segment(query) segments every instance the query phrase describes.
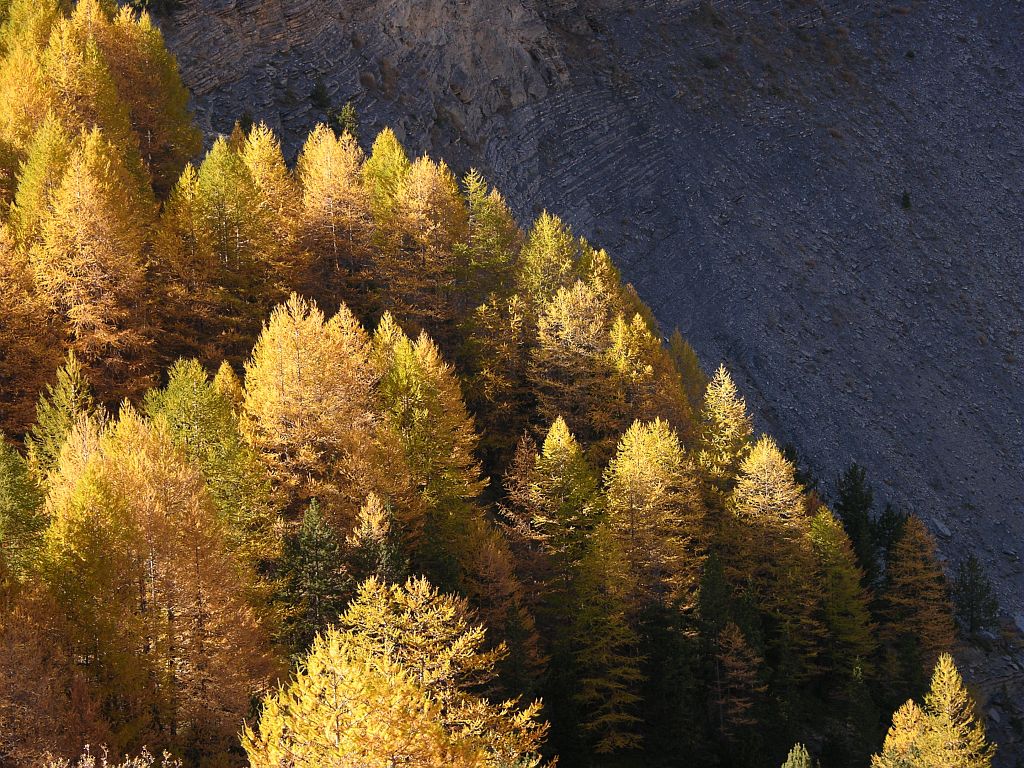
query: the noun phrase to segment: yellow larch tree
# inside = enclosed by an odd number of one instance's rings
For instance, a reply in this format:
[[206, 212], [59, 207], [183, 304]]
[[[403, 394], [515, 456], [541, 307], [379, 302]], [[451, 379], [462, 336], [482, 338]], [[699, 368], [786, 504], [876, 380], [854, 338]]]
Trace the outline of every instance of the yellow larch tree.
[[355, 139], [348, 132], [339, 137], [327, 126], [320, 124], [309, 134], [297, 161], [296, 174], [301, 187], [301, 207], [298, 226], [300, 242], [310, 266], [310, 286], [312, 294], [324, 307], [333, 307], [345, 301], [358, 312], [363, 308], [356, 302], [368, 278], [371, 230], [370, 198], [361, 178], [363, 153]]
[[606, 515], [607, 523], [621, 550], [630, 584], [626, 591], [629, 608], [636, 614], [651, 605], [685, 609], [692, 607], [703, 561], [706, 537], [696, 482], [677, 435], [667, 423], [659, 419], [648, 423], [636, 422], [623, 436], [605, 474]]
[[245, 391], [242, 421], [244, 433], [269, 466], [288, 509], [294, 518], [311, 498], [320, 498], [326, 516], [344, 531], [349, 529], [359, 505], [372, 488], [352, 489], [346, 481], [346, 460], [357, 458], [373, 440], [373, 391], [378, 375], [371, 361], [370, 338], [344, 305], [329, 321], [316, 306], [296, 295], [274, 310], [245, 367]]
[[96, 378], [105, 394], [119, 395], [139, 391], [147, 382], [144, 374], [145, 356], [151, 343], [146, 325], [146, 266], [144, 250], [154, 209], [152, 199], [140, 193], [121, 157], [120, 147], [112, 143], [97, 128], [82, 135], [69, 160], [61, 182], [51, 195], [50, 207], [41, 223], [41, 241], [29, 251], [38, 291], [66, 323], [69, 345], [86, 365], [104, 374]]

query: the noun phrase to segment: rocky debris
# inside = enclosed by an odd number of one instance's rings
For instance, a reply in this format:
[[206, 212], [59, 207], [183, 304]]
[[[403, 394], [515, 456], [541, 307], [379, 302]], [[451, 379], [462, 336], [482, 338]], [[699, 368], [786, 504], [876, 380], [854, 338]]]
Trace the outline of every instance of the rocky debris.
[[457, 171], [476, 165], [501, 187], [525, 221], [546, 206], [612, 253], [669, 332], [677, 324], [710, 368], [724, 360], [733, 370], [763, 429], [799, 447], [828, 490], [838, 472], [855, 460], [867, 467], [878, 497], [920, 514], [931, 524], [950, 568], [973, 549], [994, 578], [1007, 616], [1024, 616], [1024, 341], [1024, 90], [1024, 6], [1011, 0], [810, 0], [798, 3], [758, 3], [751, 0], [424, 0], [415, 4], [400, 0], [184, 0], [182, 9], [164, 27], [207, 132], [226, 132], [243, 112], [283, 130], [292, 153], [308, 128], [325, 115], [308, 96], [320, 80], [335, 106], [354, 99], [368, 137], [389, 123], [412, 150], [445, 158]]

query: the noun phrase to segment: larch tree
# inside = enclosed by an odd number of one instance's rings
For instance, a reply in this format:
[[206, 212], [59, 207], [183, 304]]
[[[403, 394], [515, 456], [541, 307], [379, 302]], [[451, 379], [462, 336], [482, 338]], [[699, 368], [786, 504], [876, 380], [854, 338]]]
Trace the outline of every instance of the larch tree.
[[413, 519], [405, 519], [405, 534], [411, 551], [417, 551], [416, 564], [429, 570], [439, 582], [449, 586], [460, 568], [459, 561], [473, 545], [468, 539], [468, 524], [478, 513], [475, 502], [483, 488], [479, 465], [473, 454], [478, 440], [473, 423], [463, 403], [457, 377], [430, 338], [423, 334], [413, 343], [389, 314], [384, 314], [373, 337], [374, 354], [381, 376], [378, 389], [384, 412], [411, 473], [412, 485], [418, 489], [427, 517], [421, 524], [425, 540], [417, 543], [418, 530]]
[[451, 341], [458, 316], [457, 294], [452, 287], [457, 275], [456, 247], [466, 240], [468, 219], [466, 209], [454, 177], [443, 162], [436, 164], [427, 157], [421, 157], [413, 163], [399, 185], [394, 209], [395, 219], [391, 226], [396, 228], [399, 238], [394, 247], [378, 248], [374, 274], [380, 279], [387, 307], [419, 330], [424, 330], [442, 341]]
[[616, 539], [604, 525], [595, 532], [591, 546], [580, 566], [578, 594], [569, 628], [572, 657], [568, 697], [578, 711], [579, 727], [595, 754], [627, 753], [640, 749], [643, 743], [641, 710], [644, 679], [641, 640], [630, 619], [630, 598], [624, 575], [629, 571]]
[[46, 116], [51, 104], [51, 94], [43, 74], [43, 56], [53, 28], [62, 15], [62, 2], [58, 0], [10, 0], [0, 32], [4, 56], [0, 60], [0, 140], [20, 155], [24, 155], [37, 128]]
[[353, 576], [358, 583], [372, 577], [386, 584], [396, 583], [404, 580], [408, 577], [409, 562], [391, 505], [372, 491], [360, 508], [356, 525], [346, 539], [346, 559]]
[[243, 432], [268, 465], [283, 501], [293, 517], [313, 498], [319, 498], [325, 517], [341, 531], [348, 530], [369, 488], [351, 487], [347, 463], [356, 460], [372, 440], [374, 398], [373, 391], [378, 375], [371, 359], [371, 340], [344, 305], [330, 320], [314, 305], [295, 295], [274, 310], [245, 366], [245, 391], [242, 420]]
[[648, 423], [636, 422], [623, 436], [605, 474], [606, 515], [607, 523], [621, 550], [630, 583], [626, 590], [631, 611], [638, 613], [645, 607], [655, 605], [692, 609], [703, 560], [706, 539], [696, 483], [687, 459], [675, 433], [665, 421], [656, 420]]
[[819, 618], [820, 592], [818, 567], [810, 534], [810, 523], [792, 465], [782, 454], [773, 440], [765, 435], [754, 445], [743, 459], [730, 501], [731, 515], [726, 524], [727, 573], [733, 586], [755, 604], [767, 623], [768, 644], [775, 657], [780, 684], [791, 686], [813, 674], [824, 630]]
[[782, 768], [815, 768], [815, 763], [806, 747], [798, 742], [790, 751], [785, 762], [783, 763]]
[[239, 361], [257, 333], [265, 312], [277, 297], [272, 289], [273, 263], [267, 257], [272, 251], [270, 241], [272, 228], [265, 209], [258, 204], [259, 195], [252, 175], [236, 148], [224, 137], [215, 141], [199, 168], [195, 183], [195, 200], [189, 211], [199, 220], [189, 228], [210, 243], [218, 269], [213, 276], [217, 300], [211, 319], [214, 324], [211, 330], [217, 338], [219, 348], [227, 352], [230, 360]]
[[506, 202], [498, 191], [490, 187], [479, 172], [471, 169], [463, 179], [464, 196], [468, 213], [468, 229], [465, 248], [458, 254], [459, 262], [458, 268], [460, 297], [460, 315], [486, 301], [489, 296], [508, 296], [514, 288], [513, 279], [517, 260], [524, 238]]
[[936, 556], [935, 542], [920, 519], [915, 516], [909, 516], [887, 569], [887, 585], [882, 599], [880, 636], [887, 653], [890, 673], [894, 679], [908, 683], [912, 686], [919, 685], [941, 655], [952, 648], [955, 638], [955, 625], [945, 577]]
[[829, 631], [828, 647], [831, 667], [844, 674], [853, 675], [868, 671], [871, 659], [877, 647], [869, 610], [869, 596], [861, 585], [862, 577], [852, 545], [842, 526], [826, 507], [821, 507], [811, 522], [810, 533], [822, 578], [822, 600], [826, 625]]
[[115, 749], [138, 748], [143, 743], [210, 754], [224, 749], [234, 740], [238, 722], [248, 709], [251, 694], [263, 686], [274, 668], [265, 631], [246, 602], [245, 574], [226, 548], [224, 533], [200, 472], [178, 450], [164, 426], [148, 422], [126, 406], [117, 422], [100, 433], [87, 423], [78, 426], [64, 450], [47, 498], [48, 525], [44, 568], [57, 601], [71, 628], [72, 651], [83, 661], [115, 726]]
[[483, 453], [488, 467], [504, 467], [511, 458], [511, 449], [527, 428], [535, 406], [535, 398], [529, 374], [531, 351], [535, 344], [535, 328], [525, 302], [519, 294], [506, 299], [493, 295], [475, 309], [471, 319], [467, 321], [468, 330], [463, 352], [469, 374], [464, 382], [468, 404], [481, 428]]
[[371, 151], [362, 168], [362, 177], [370, 198], [370, 206], [377, 228], [383, 231], [378, 239], [378, 244], [385, 242], [394, 235], [387, 231], [394, 227], [393, 217], [396, 211], [399, 194], [405, 179], [410, 170], [411, 164], [404, 149], [391, 129], [386, 127], [377, 136], [372, 146]]
[[229, 550], [255, 574], [266, 571], [281, 556], [281, 530], [267, 472], [255, 452], [243, 439], [233, 401], [216, 388], [205, 369], [195, 360], [179, 360], [169, 369], [167, 386], [147, 392], [144, 402], [145, 411], [151, 419], [164, 421], [172, 439], [188, 458], [202, 470], [208, 494], [217, 508]]
[[699, 359], [694, 349], [676, 327], [669, 340], [669, 353], [678, 373], [680, 374], [685, 392], [693, 413], [700, 413], [704, 403], [704, 396], [709, 380], [702, 367]]
[[120, 98], [127, 107], [132, 128], [139, 140], [139, 150], [156, 196], [164, 199], [187, 162], [201, 150], [203, 137], [194, 124], [188, 106], [189, 94], [181, 80], [175, 58], [165, 46], [162, 33], [146, 12], [140, 13], [127, 6], [122, 6], [109, 24], [93, 24], [93, 29]]
[[758, 721], [754, 708], [765, 694], [767, 687], [762, 679], [764, 660], [750, 645], [742, 631], [733, 621], [728, 621], [717, 635], [714, 653], [713, 707], [716, 726], [723, 737], [730, 741], [738, 738], [744, 730], [756, 725]]
[[198, 171], [188, 163], [170, 191], [155, 231], [153, 269], [161, 299], [160, 319], [162, 344], [165, 359], [194, 355], [207, 364], [220, 358], [224, 347], [227, 321], [219, 315], [223, 312], [222, 262], [214, 248], [213, 240], [204, 212], [204, 200], [199, 187]]
[[77, 127], [84, 131], [99, 130], [118, 148], [121, 162], [129, 174], [126, 180], [134, 182], [137, 195], [149, 190], [149, 177], [139, 152], [139, 139], [133, 130], [128, 107], [122, 99], [95, 32], [109, 27], [111, 8], [95, 0], [84, 0], [76, 4], [70, 16], [57, 20], [42, 59], [44, 77], [50, 94], [50, 108], [65, 125]]
[[363, 154], [356, 140], [347, 133], [339, 137], [327, 126], [320, 124], [309, 134], [297, 161], [296, 174], [301, 187], [301, 207], [298, 224], [299, 240], [309, 262], [312, 293], [324, 307], [332, 307], [345, 301], [358, 312], [362, 309], [359, 298], [368, 278], [371, 228], [370, 200], [361, 178]]
[[637, 313], [630, 319], [623, 315], [617, 316], [612, 326], [609, 354], [615, 373], [620, 399], [626, 412], [635, 419], [646, 420], [662, 418], [683, 434], [688, 436], [692, 428], [692, 415], [681, 378], [667, 351], [644, 317]]
[[431, 699], [439, 704], [441, 721], [448, 731], [473, 733], [487, 754], [487, 765], [519, 764], [536, 767], [540, 761], [537, 753], [547, 730], [547, 725], [538, 721], [539, 701], [521, 708], [516, 699], [494, 702], [476, 693], [494, 680], [497, 665], [507, 651], [503, 645], [485, 650], [486, 629], [475, 623], [467, 602], [461, 598], [440, 593], [423, 578], [411, 579], [404, 584], [387, 585], [372, 579], [361, 585], [355, 598], [339, 622], [339, 629], [348, 631], [355, 642], [373, 654], [399, 664], [421, 682]]
[[720, 365], [705, 390], [703, 407], [700, 412], [698, 427], [698, 463], [709, 487], [720, 492], [727, 492], [734, 483], [741, 464], [750, 449], [753, 427], [744, 402], [724, 365]]
[[51, 379], [53, 371], [59, 364], [62, 350], [62, 335], [58, 320], [49, 311], [49, 307], [35, 291], [32, 271], [24, 254], [15, 249], [10, 231], [6, 226], [0, 224], [0, 317], [4, 318], [0, 326], [0, 428], [12, 434], [23, 434], [32, 421], [34, 403], [38, 394]]
[[412, 768], [431, 768], [442, 765], [457, 768], [484, 768], [489, 765], [481, 742], [471, 736], [445, 728], [440, 704], [431, 698], [415, 674], [398, 663], [353, 640], [352, 636], [332, 629], [317, 637], [303, 663], [291, 681], [264, 700], [258, 725], [244, 728], [242, 743], [252, 768], [317, 768], [328, 765], [347, 766], [408, 766]]
[[26, 461], [13, 446], [4, 441], [0, 445], [0, 569], [17, 581], [22, 581], [37, 568], [46, 524], [42, 495], [32, 478]]
[[145, 314], [146, 292], [146, 265], [144, 249], [154, 210], [152, 198], [142, 195], [121, 158], [121, 150], [96, 129], [82, 135], [58, 187], [51, 194], [51, 207], [43, 219], [41, 241], [29, 251], [38, 291], [66, 321], [69, 345], [85, 365], [103, 375], [95, 380], [106, 394], [118, 396], [138, 391], [146, 386], [146, 358], [151, 342]]
[[95, 414], [98, 409], [90, 384], [82, 367], [74, 353], [70, 351], [64, 365], [57, 371], [55, 383], [47, 385], [46, 391], [40, 394], [36, 409], [35, 423], [25, 439], [29, 466], [37, 483], [45, 485], [47, 477], [55, 468], [59, 460], [61, 451], [75, 424], [83, 417]]
[[256, 218], [266, 223], [267, 230], [262, 258], [267, 261], [271, 271], [270, 282], [284, 296], [308, 284], [308, 266], [303, 252], [297, 246], [297, 228], [301, 199], [299, 187], [292, 173], [285, 163], [279, 140], [263, 122], [253, 127], [246, 135], [239, 152], [253, 182], [255, 194], [251, 204], [256, 210]]
[[534, 312], [539, 312], [544, 303], [560, 289], [570, 287], [578, 276], [576, 268], [579, 257], [579, 247], [571, 231], [556, 217], [544, 211], [534, 223], [528, 234], [518, 260], [516, 279], [516, 289]]
[[608, 298], [588, 283], [577, 281], [571, 287], [559, 289], [544, 305], [537, 322], [537, 344], [532, 353], [528, 371], [537, 400], [537, 411], [543, 423], [550, 423], [561, 416], [586, 446], [597, 445], [594, 449], [599, 459], [607, 456], [618, 437], [628, 424], [623, 422], [624, 408], [615, 386], [614, 369], [608, 355], [611, 339], [609, 333], [613, 319]]
[[75, 144], [74, 136], [54, 114], [47, 114], [38, 125], [26, 150], [26, 156], [20, 168], [17, 190], [10, 214], [10, 222], [15, 242], [21, 251], [26, 252], [41, 241], [43, 223], [49, 215], [54, 195], [61, 183]]
[[871, 768], [904, 768], [909, 765], [918, 768], [990, 768], [996, 748], [987, 741], [984, 725], [976, 715], [974, 702], [964, 687], [961, 677], [951, 656], [945, 652], [939, 656], [922, 709], [911, 699], [897, 710], [880, 753], [871, 757]]

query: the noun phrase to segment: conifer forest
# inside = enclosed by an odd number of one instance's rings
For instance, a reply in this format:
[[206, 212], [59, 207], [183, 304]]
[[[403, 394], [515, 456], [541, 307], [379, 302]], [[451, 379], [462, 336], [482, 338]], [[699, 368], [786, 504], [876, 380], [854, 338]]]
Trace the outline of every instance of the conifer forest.
[[520, 222], [498, 190], [476, 171], [457, 175], [440, 159], [410, 156], [390, 129], [365, 136], [351, 107], [308, 133], [293, 163], [267, 125], [238, 117], [232, 134], [205, 138], [195, 126], [176, 62], [146, 11], [101, 0], [4, 0], [0, 14], [0, 766], [62, 768], [402, 768], [636, 768], [990, 768], [997, 749], [955, 660], [960, 645], [998, 624], [993, 589], [977, 559], [947, 565], [916, 511], [876, 504], [870, 476], [854, 463], [825, 494], [795, 448], [759, 432], [727, 366], [702, 361], [680, 332], [664, 328], [600, 245], [581, 238], [552, 211]]

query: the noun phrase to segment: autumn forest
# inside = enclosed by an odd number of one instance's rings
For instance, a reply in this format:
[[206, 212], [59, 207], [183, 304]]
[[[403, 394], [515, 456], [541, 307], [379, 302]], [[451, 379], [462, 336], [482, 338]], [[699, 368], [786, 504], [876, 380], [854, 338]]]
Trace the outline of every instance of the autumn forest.
[[793, 448], [756, 432], [742, 395], [725, 366], [705, 366], [679, 332], [667, 335], [606, 253], [547, 212], [521, 227], [500, 194], [476, 171], [457, 177], [442, 161], [409, 157], [391, 130], [364, 137], [351, 110], [310, 132], [292, 164], [271, 129], [248, 120], [207, 143], [195, 128], [175, 62], [148, 15], [100, 1], [8, 0], [0, 5], [0, 585], [0, 766], [486, 767], [577, 766], [988, 768], [994, 753], [951, 655], [959, 638], [989, 623], [995, 611], [984, 575], [970, 568], [946, 577], [927, 527], [910, 510], [876, 509], [869, 478], [854, 464], [827, 499]]

